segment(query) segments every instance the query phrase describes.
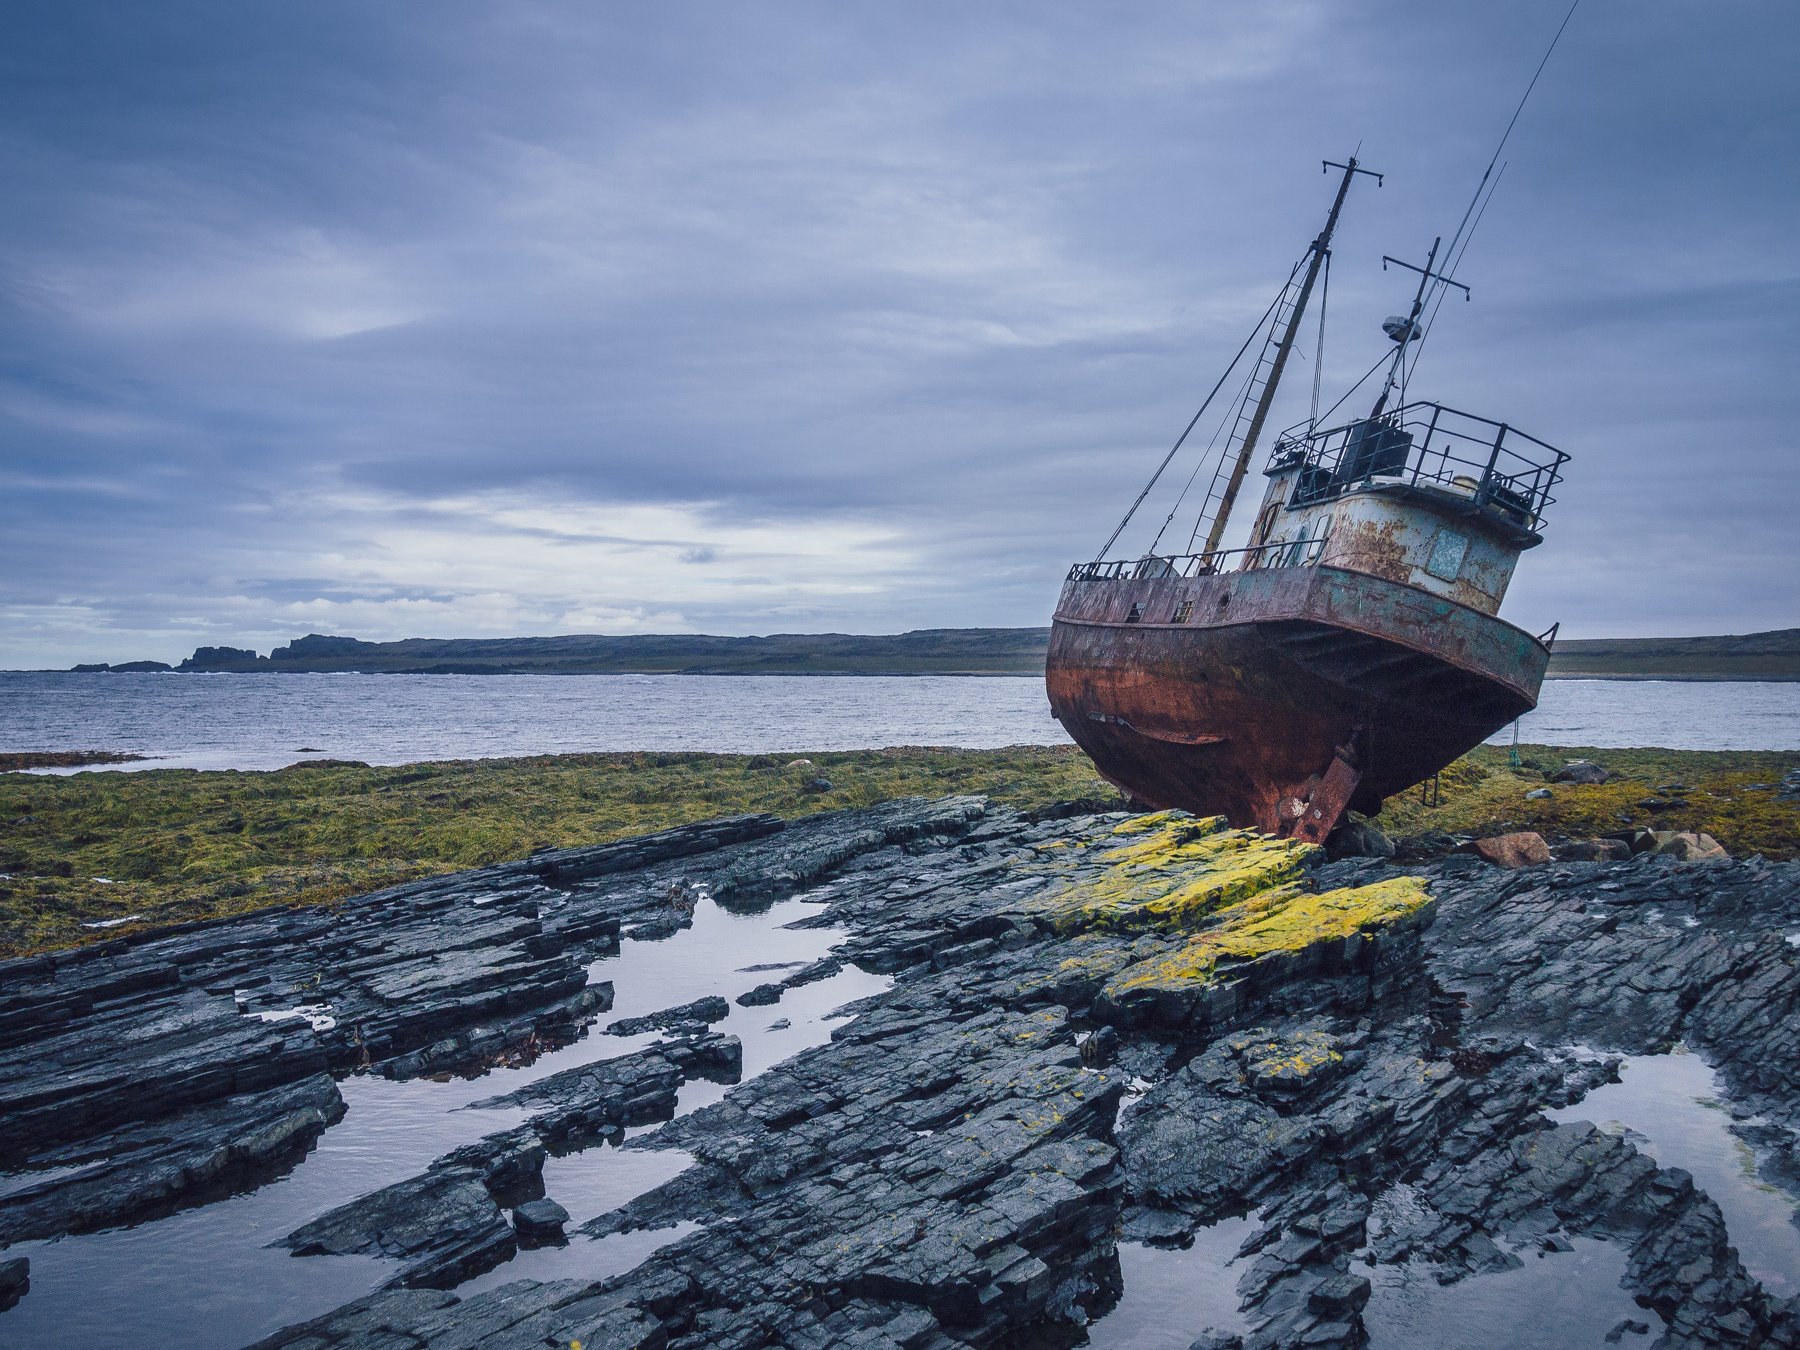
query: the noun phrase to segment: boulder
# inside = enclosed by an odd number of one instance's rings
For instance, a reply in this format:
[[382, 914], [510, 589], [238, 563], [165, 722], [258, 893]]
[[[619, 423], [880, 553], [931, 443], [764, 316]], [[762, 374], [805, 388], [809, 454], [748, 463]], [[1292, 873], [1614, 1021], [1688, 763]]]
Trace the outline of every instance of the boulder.
[[1651, 851], [1658, 856], [1672, 857], [1680, 861], [1705, 861], [1728, 860], [1731, 855], [1709, 834], [1686, 831], [1656, 832], [1656, 844]]
[[1577, 759], [1566, 763], [1552, 774], [1551, 782], [1589, 785], [1602, 784], [1608, 781], [1610, 777], [1609, 771], [1594, 762], [1583, 759]]
[[1557, 861], [1574, 862], [1599, 862], [1628, 860], [1632, 855], [1632, 846], [1628, 841], [1614, 838], [1601, 838], [1570, 841], [1552, 848], [1552, 855]]
[[1332, 833], [1326, 844], [1327, 856], [1333, 860], [1351, 857], [1393, 858], [1396, 852], [1396, 844], [1386, 834], [1371, 822], [1355, 816], [1348, 816]]
[[1471, 841], [1458, 847], [1457, 852], [1475, 855], [1497, 866], [1508, 868], [1515, 868], [1551, 862], [1551, 856], [1547, 843], [1538, 833], [1529, 831], [1511, 833]]

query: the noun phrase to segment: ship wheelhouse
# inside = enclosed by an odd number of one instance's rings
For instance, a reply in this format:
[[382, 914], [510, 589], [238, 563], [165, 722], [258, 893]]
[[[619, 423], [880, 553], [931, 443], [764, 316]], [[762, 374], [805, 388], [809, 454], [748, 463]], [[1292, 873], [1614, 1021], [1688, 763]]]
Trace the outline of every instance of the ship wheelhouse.
[[1541, 543], [1544, 518], [1568, 455], [1512, 427], [1429, 402], [1415, 402], [1383, 415], [1321, 430], [1295, 427], [1277, 439], [1264, 472], [1268, 483], [1245, 558], [1248, 566], [1325, 565], [1408, 585], [1494, 616], [1498, 612], [1520, 553]]

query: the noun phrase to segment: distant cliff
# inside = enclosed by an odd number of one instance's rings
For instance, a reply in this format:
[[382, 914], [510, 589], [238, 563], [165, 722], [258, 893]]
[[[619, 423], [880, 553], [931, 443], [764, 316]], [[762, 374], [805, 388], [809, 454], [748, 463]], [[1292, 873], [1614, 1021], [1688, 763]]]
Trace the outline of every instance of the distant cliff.
[[818, 634], [727, 637], [700, 635], [575, 635], [497, 639], [414, 639], [377, 643], [347, 637], [312, 634], [275, 649], [266, 657], [232, 647], [202, 647], [176, 669], [185, 672], [324, 672], [484, 674], [694, 673], [702, 674], [1040, 674], [1049, 629], [924, 629], [897, 635]]
[[[793, 634], [751, 637], [692, 635], [575, 635], [494, 639], [409, 639], [380, 643], [311, 633], [263, 656], [252, 650], [221, 646], [201, 647], [174, 669], [181, 672], [323, 672], [489, 674], [687, 673], [692, 674], [1036, 675], [1042, 672], [1049, 629], [1042, 628], [918, 630], [896, 635]], [[1556, 644], [1548, 672], [1553, 677], [1800, 680], [1800, 628], [1748, 635], [1665, 639], [1567, 639]], [[77, 666], [81, 672], [169, 670], [162, 662]]]

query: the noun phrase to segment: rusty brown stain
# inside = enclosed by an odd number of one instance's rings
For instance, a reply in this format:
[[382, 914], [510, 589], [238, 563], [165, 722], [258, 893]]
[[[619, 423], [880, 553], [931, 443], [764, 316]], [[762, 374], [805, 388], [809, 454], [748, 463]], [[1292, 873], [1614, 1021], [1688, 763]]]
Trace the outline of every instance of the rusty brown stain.
[[1379, 524], [1352, 519], [1343, 523], [1331, 538], [1329, 560], [1332, 565], [1402, 583], [1410, 582], [1414, 570], [1409, 548], [1403, 537], [1404, 525], [1399, 521], [1390, 519]]

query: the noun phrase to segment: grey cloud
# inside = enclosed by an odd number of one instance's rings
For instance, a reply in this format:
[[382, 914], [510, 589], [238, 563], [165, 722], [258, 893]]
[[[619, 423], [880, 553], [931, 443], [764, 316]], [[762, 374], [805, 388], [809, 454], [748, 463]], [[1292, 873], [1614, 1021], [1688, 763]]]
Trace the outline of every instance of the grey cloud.
[[[1315, 228], [1330, 185], [1315, 166], [1356, 146], [1389, 182], [1356, 190], [1335, 257], [1326, 387], [1362, 373], [1404, 288], [1379, 255], [1416, 256], [1454, 223], [1563, 5], [1262, 4], [694, 8], [556, 5], [392, 7], [26, 6], [0, 73], [0, 166], [15, 188], [0, 247], [0, 665], [175, 654], [193, 641], [281, 640], [309, 614], [378, 637], [603, 618], [725, 631], [1042, 623], [1067, 562], [1095, 549]], [[1792, 624], [1792, 533], [1776, 482], [1791, 459], [1796, 276], [1787, 235], [1799, 188], [1778, 167], [1799, 121], [1790, 82], [1800, 21], [1777, 0], [1702, 10], [1665, 0], [1618, 10], [1587, 0], [1515, 133], [1501, 190], [1463, 267], [1477, 300], [1447, 308], [1414, 390], [1506, 418], [1578, 454], [1548, 544], [1522, 568], [1509, 615], [1590, 634], [1744, 629]], [[846, 590], [832, 595], [818, 560], [769, 551], [782, 538], [843, 540]], [[689, 566], [690, 595], [663, 594], [628, 565], [632, 552]], [[559, 571], [551, 556], [617, 548], [592, 576]], [[536, 503], [551, 519], [498, 512], [500, 501]], [[1301, 378], [1280, 411], [1304, 413]]]

